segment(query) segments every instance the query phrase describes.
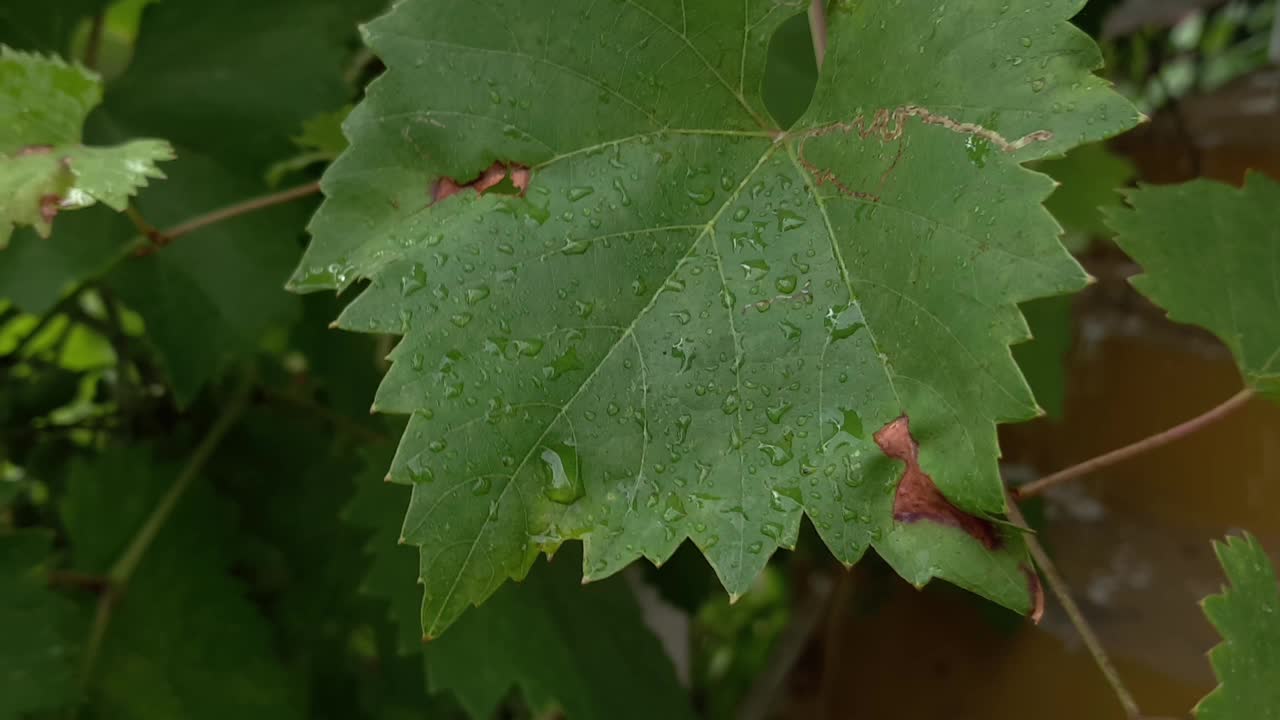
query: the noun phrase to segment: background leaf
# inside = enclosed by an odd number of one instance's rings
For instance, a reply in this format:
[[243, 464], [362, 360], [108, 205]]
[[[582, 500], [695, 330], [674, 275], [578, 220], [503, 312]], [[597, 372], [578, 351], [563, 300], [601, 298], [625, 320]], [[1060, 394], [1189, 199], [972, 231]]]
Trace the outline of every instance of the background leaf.
[[684, 691], [677, 682], [670, 662], [642, 619], [635, 600], [621, 577], [582, 587], [573, 551], [548, 563], [536, 565], [522, 583], [505, 587], [458, 623], [448, 634], [423, 645], [420, 635], [421, 588], [413, 583], [416, 560], [412, 550], [396, 545], [395, 526], [389, 522], [401, 515], [407, 492], [371, 477], [362, 482], [346, 514], [349, 522], [375, 532], [366, 547], [373, 562], [363, 590], [390, 601], [403, 652], [424, 653], [431, 690], [453, 692], [473, 719], [490, 718], [513, 687], [519, 687], [530, 707], [539, 712], [559, 705], [570, 718], [616, 717], [620, 718], [693, 717]]
[[1208, 597], [1203, 603], [1206, 614], [1225, 641], [1210, 652], [1210, 658], [1221, 685], [1202, 700], [1195, 709], [1195, 716], [1201, 720], [1248, 718], [1263, 720], [1280, 719], [1280, 688], [1275, 679], [1280, 676], [1280, 586], [1267, 555], [1256, 538], [1246, 533], [1243, 537], [1229, 537], [1223, 542], [1214, 541], [1214, 547], [1230, 584], [1221, 594]]
[[1280, 402], [1280, 325], [1275, 320], [1275, 309], [1280, 302], [1276, 279], [1280, 272], [1280, 214], [1280, 184], [1258, 173], [1249, 173], [1239, 189], [1205, 179], [1174, 186], [1144, 187], [1126, 194], [1132, 209], [1108, 212], [1108, 222], [1117, 234], [1116, 242], [1143, 267], [1143, 273], [1131, 279], [1135, 288], [1169, 313], [1170, 319], [1202, 326], [1215, 334], [1231, 351], [1248, 386]]
[[73, 604], [50, 589], [47, 571], [50, 565], [52, 534], [39, 530], [25, 530], [0, 535], [0, 636], [5, 640], [0, 645], [0, 686], [5, 689], [0, 695], [0, 718], [21, 718], [35, 712], [56, 710], [65, 707], [74, 697], [76, 690], [76, 661], [85, 626]]
[[113, 147], [86, 147], [79, 144], [82, 126], [91, 109], [102, 99], [99, 77], [77, 65], [70, 65], [58, 59], [20, 52], [0, 45], [0, 141], [0, 249], [6, 247], [13, 225], [30, 225], [47, 237], [54, 216], [62, 210], [83, 208], [100, 201], [117, 211], [125, 210], [129, 197], [150, 180], [164, 177], [155, 163], [173, 159], [173, 151], [166, 141], [136, 140]]

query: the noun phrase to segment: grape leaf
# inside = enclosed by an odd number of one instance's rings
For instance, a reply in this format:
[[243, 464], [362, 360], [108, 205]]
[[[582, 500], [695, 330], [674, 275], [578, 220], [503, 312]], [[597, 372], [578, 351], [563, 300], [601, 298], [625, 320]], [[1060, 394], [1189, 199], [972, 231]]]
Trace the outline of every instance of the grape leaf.
[[1275, 683], [1280, 674], [1280, 586], [1266, 553], [1254, 537], [1246, 533], [1243, 537], [1229, 537], [1223, 542], [1214, 542], [1215, 550], [1231, 585], [1220, 594], [1206, 598], [1203, 603], [1205, 613], [1225, 640], [1210, 652], [1210, 659], [1221, 685], [1197, 704], [1194, 715], [1202, 720], [1249, 718], [1256, 720], [1273, 720], [1280, 717], [1280, 684]]
[[1144, 272], [1131, 280], [1136, 289], [1168, 312], [1170, 319], [1202, 326], [1215, 334], [1231, 351], [1247, 384], [1262, 394], [1280, 402], [1280, 324], [1275, 323], [1275, 310], [1280, 300], [1280, 226], [1276, 223], [1280, 206], [1280, 183], [1251, 171], [1240, 189], [1207, 180], [1196, 180], [1182, 185], [1139, 188], [1126, 195], [1131, 208], [1106, 213], [1120, 247], [1142, 266]]
[[0, 250], [6, 247], [14, 225], [30, 225], [47, 238], [55, 215], [62, 210], [81, 208], [101, 202], [118, 211], [124, 211], [130, 197], [150, 179], [165, 178], [155, 163], [173, 159], [173, 149], [163, 140], [135, 140], [113, 147], [88, 147], [80, 144], [82, 126], [91, 109], [101, 101], [101, 83], [96, 75], [77, 65], [70, 65], [57, 58], [21, 52], [0, 45]]
[[25, 530], [0, 536], [0, 637], [5, 638], [0, 645], [0, 719], [27, 717], [32, 712], [55, 710], [68, 704], [76, 695], [75, 661], [84, 628], [73, 604], [48, 588], [46, 564], [50, 558], [52, 535], [42, 531]]
[[432, 691], [452, 691], [473, 719], [491, 718], [513, 686], [519, 686], [531, 708], [540, 711], [559, 704], [568, 718], [690, 718], [694, 717], [670, 663], [653, 634], [642, 624], [639, 610], [621, 578], [584, 588], [579, 584], [572, 556], [535, 567], [523, 584], [502, 588], [484, 607], [461, 619], [450, 633], [422, 646], [419, 630], [420, 589], [413, 583], [415, 556], [407, 548], [397, 547], [393, 519], [402, 513], [406, 493], [368, 478], [362, 482], [346, 512], [347, 521], [375, 532], [366, 547], [373, 559], [362, 590], [391, 602], [391, 615], [399, 626], [402, 652], [424, 649]]
[[[236, 536], [234, 517], [227, 505], [198, 480], [185, 494], [152, 543], [123, 594], [117, 599], [94, 666], [87, 697], [97, 718], [287, 718], [303, 716], [296, 680], [273, 655], [270, 629], [229, 571], [230, 551]], [[62, 510], [77, 571], [102, 575], [111, 567], [173, 481], [175, 467], [142, 447], [109, 451], [93, 460], [73, 463]]]
[[[1056, 241], [1057, 226], [1040, 204], [1053, 183], [1019, 165], [1132, 126], [1137, 112], [1089, 72], [1101, 62], [1095, 45], [1066, 22], [1080, 2], [836, 3], [830, 18], [830, 46], [812, 104], [791, 130], [779, 131], [767, 117], [760, 91], [769, 39], [805, 2], [586, 1], [542, 5], [407, 0], [365, 28], [367, 42], [388, 67], [344, 125], [352, 146], [325, 173], [326, 200], [312, 222], [313, 241], [290, 285], [299, 291], [369, 284], [336, 321], [347, 330], [403, 333], [374, 409], [412, 415], [389, 477], [414, 485], [403, 538], [421, 549], [424, 630], [432, 637], [569, 537], [584, 541], [584, 580], [604, 578], [641, 555], [659, 563], [691, 536], [732, 594], [744, 593], [775, 548], [792, 546], [804, 512], [840, 561], [854, 563], [870, 544], [913, 584], [939, 576], [1025, 612], [1037, 597], [1020, 536], [986, 520], [1006, 508], [996, 466], [995, 423], [1026, 419], [1039, 411], [1007, 347], [1028, 335], [1015, 303], [1078, 289], [1086, 275]], [[508, 193], [478, 193], [501, 179]]]

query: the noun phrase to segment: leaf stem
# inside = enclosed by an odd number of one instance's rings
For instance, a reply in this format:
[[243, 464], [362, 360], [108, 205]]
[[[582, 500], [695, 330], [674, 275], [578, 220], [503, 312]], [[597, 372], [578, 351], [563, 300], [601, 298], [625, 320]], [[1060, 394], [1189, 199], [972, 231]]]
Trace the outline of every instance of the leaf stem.
[[1255, 394], [1251, 388], [1245, 388], [1220, 404], [1202, 414], [1164, 431], [1059, 471], [1017, 488], [1010, 490], [1014, 500], [1020, 501], [1039, 495], [1052, 486], [1085, 476], [1097, 470], [1110, 466], [1182, 438], [1214, 423], [1246, 404]]
[[[1024, 535], [1032, 556], [1049, 587], [1062, 606], [1068, 617], [1090, 653], [1095, 663], [1112, 689], [1128, 718], [1137, 720], [1143, 716], [1132, 694], [1124, 684], [1096, 634], [1071, 596], [1069, 589], [1034, 533]], [[1008, 511], [1011, 520], [1022, 526], [1027, 526], [1026, 520], [1015, 503], [1010, 501]]]
[[251, 373], [247, 374], [215, 422], [192, 453], [183, 469], [133, 537], [129, 544], [107, 574], [107, 587], [100, 597], [85, 649], [80, 679], [82, 688], [86, 688], [115, 605], [157, 535], [185, 493], [227, 433], [237, 421], [247, 406], [254, 379]]
[[90, 70], [97, 70], [98, 63], [105, 25], [105, 10], [95, 14], [92, 19], [83, 59], [85, 67]]
[[320, 192], [320, 183], [316, 181], [270, 194], [256, 197], [198, 216], [160, 233], [162, 245], [219, 222], [285, 203]]
[[817, 68], [821, 70], [825, 57], [827, 45], [827, 22], [825, 0], [811, 0], [808, 12], [808, 17]]

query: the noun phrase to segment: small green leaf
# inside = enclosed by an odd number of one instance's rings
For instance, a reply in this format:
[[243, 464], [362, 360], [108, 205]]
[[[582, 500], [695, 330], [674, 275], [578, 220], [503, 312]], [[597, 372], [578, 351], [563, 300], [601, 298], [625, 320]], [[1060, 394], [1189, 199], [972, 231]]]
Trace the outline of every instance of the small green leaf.
[[1195, 715], [1200, 720], [1275, 720], [1280, 717], [1280, 625], [1280, 587], [1268, 556], [1256, 538], [1247, 533], [1243, 537], [1231, 536], [1224, 542], [1214, 542], [1214, 548], [1230, 583], [1221, 594], [1208, 597], [1203, 602], [1204, 612], [1225, 641], [1210, 651], [1210, 660], [1221, 684], [1196, 706]]
[[90, 111], [102, 100], [99, 77], [77, 65], [70, 65], [57, 58], [21, 52], [0, 45], [0, 249], [6, 246], [14, 225], [30, 225], [46, 238], [51, 231], [53, 218], [59, 211], [82, 208], [100, 201], [118, 211], [124, 210], [130, 197], [150, 179], [165, 178], [155, 163], [174, 159], [173, 149], [162, 140], [136, 140], [112, 147], [87, 147], [80, 144], [82, 127]]
[[291, 139], [302, 152], [274, 164], [269, 168], [266, 178], [269, 185], [276, 187], [284, 176], [301, 170], [315, 163], [332, 161], [349, 145], [342, 131], [342, 124], [353, 108], [350, 104], [336, 111], [323, 113], [309, 119], [303, 123], [301, 134]]
[[1216, 335], [1231, 351], [1247, 384], [1262, 394], [1280, 402], [1280, 324], [1275, 319], [1280, 300], [1277, 288], [1280, 264], [1280, 184], [1255, 171], [1248, 174], [1242, 189], [1203, 179], [1175, 186], [1145, 187], [1126, 194], [1132, 209], [1107, 212], [1108, 222], [1117, 234], [1116, 242], [1143, 267], [1143, 273], [1131, 279], [1135, 288], [1169, 313], [1171, 319], [1204, 327]]

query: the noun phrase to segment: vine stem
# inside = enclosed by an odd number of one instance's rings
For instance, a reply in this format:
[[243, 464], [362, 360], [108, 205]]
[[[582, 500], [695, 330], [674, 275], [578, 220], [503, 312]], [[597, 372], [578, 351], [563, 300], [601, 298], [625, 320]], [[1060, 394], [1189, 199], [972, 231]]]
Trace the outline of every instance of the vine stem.
[[86, 687], [117, 601], [154, 540], [183, 496], [228, 432], [237, 421], [247, 406], [254, 380], [251, 373], [247, 373], [244, 380], [213, 425], [192, 453], [178, 476], [131, 539], [129, 544], [107, 574], [105, 591], [101, 594], [86, 645], [81, 673], [81, 688]]
[[[1032, 557], [1053, 593], [1060, 603], [1119, 702], [1130, 720], [1138, 720], [1143, 717], [1135, 699], [1123, 682], [1096, 634], [1073, 599], [1065, 582], [1059, 574], [1042, 545], [1033, 532], [1024, 535]], [[1010, 519], [1023, 527], [1027, 526], [1026, 520], [1014, 501], [1010, 502], [1008, 509]]]
[[827, 22], [825, 0], [811, 0], [808, 12], [808, 18], [817, 69], [821, 70], [825, 57], [827, 45]]
[[128, 215], [140, 232], [151, 241], [151, 247], [143, 247], [142, 254], [153, 251], [158, 247], [162, 247], [182, 237], [220, 222], [284, 204], [320, 192], [320, 182], [310, 182], [285, 190], [255, 197], [195, 217], [164, 231], [156, 231], [136, 209]]
[[1042, 494], [1050, 487], [1085, 476], [1095, 471], [1118, 463], [1187, 436], [1222, 419], [1247, 403], [1256, 394], [1251, 388], [1245, 388], [1220, 404], [1202, 414], [1164, 431], [1117, 449], [1056, 472], [1010, 491], [1014, 501], [1021, 501]]

